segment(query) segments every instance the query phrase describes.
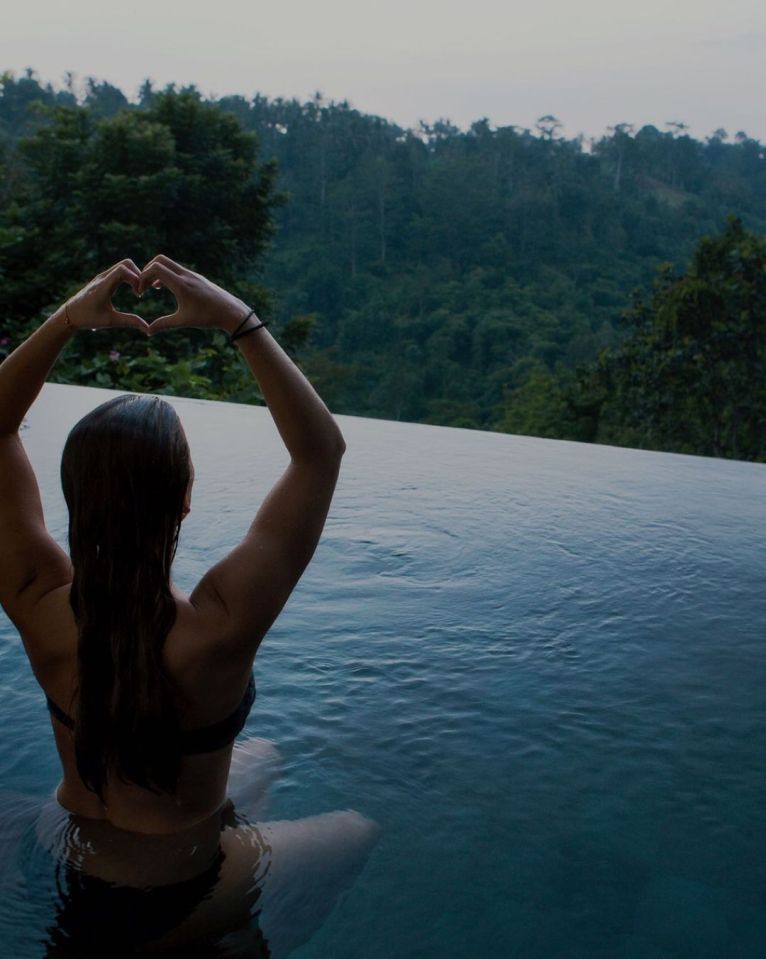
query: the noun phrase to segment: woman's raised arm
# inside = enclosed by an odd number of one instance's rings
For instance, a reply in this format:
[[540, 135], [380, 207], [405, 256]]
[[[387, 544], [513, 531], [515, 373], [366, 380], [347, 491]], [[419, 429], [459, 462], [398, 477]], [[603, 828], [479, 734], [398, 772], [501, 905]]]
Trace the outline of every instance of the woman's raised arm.
[[142, 271], [142, 290], [158, 283], [168, 287], [178, 300], [178, 312], [154, 322], [151, 332], [186, 326], [221, 328], [231, 335], [241, 326], [236, 344], [256, 377], [272, 417], [290, 455], [290, 464], [266, 497], [242, 542], [204, 576], [192, 595], [192, 603], [212, 609], [217, 629], [228, 656], [234, 649], [247, 661], [286, 601], [313, 554], [322, 531], [337, 480], [345, 443], [338, 425], [313, 387], [253, 314], [242, 326], [250, 311], [245, 303], [200, 276], [163, 257], [158, 257]]
[[111, 304], [111, 297], [120, 283], [128, 283], [138, 292], [139, 270], [131, 260], [125, 260], [99, 275], [50, 317], [0, 365], [0, 602], [17, 625], [46, 593], [66, 581], [71, 574], [68, 557], [48, 534], [45, 526], [37, 481], [18, 434], [23, 418], [38, 395], [59, 354], [78, 329], [111, 326], [131, 326], [148, 333], [148, 325], [137, 316], [117, 312]]

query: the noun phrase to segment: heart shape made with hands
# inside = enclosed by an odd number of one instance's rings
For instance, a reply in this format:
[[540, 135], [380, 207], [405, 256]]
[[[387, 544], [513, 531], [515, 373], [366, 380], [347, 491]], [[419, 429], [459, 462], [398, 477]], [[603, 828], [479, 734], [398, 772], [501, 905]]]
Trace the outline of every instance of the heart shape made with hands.
[[[157, 274], [159, 266], [154, 260], [141, 271], [131, 260], [124, 260], [98, 275], [64, 304], [66, 321], [70, 327], [94, 330], [102, 328], [134, 328], [147, 335], [168, 327], [155, 325], [160, 321], [179, 317], [180, 307], [177, 297], [168, 284]], [[136, 313], [128, 313], [117, 308], [112, 300], [121, 286], [128, 286], [137, 298], [141, 300], [146, 292], [168, 290], [172, 298], [171, 311], [162, 315], [150, 316], [148, 321]], [[161, 304], [165, 309], [168, 304]]]
[[[229, 332], [243, 324], [255, 312], [240, 299], [199, 274], [182, 266], [164, 255], [158, 255], [141, 270], [129, 259], [121, 261], [97, 276], [65, 304], [65, 314], [70, 327], [77, 328], [124, 327], [137, 329], [148, 335], [168, 329], [181, 327], [216, 328]], [[138, 314], [119, 311], [111, 301], [119, 286], [127, 284], [140, 299], [148, 290], [166, 290], [175, 298], [175, 310], [152, 319], [151, 324]], [[261, 321], [258, 328], [267, 324]]]

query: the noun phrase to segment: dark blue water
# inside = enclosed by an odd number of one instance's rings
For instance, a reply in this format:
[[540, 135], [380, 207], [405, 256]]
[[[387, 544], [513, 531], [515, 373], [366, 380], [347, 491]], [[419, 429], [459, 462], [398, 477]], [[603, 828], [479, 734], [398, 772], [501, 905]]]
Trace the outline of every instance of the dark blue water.
[[[273, 740], [284, 757], [285, 775], [274, 787], [271, 819], [292, 819], [350, 806], [377, 820], [385, 830], [362, 875], [314, 938], [293, 954], [298, 959], [443, 959], [763, 959], [766, 955], [766, 590], [763, 543], [766, 514], [766, 466], [441, 428], [339, 417], [349, 448], [325, 535], [310, 568], [256, 657], [259, 697], [245, 732]], [[176, 580], [187, 589], [238, 540], [286, 459], [266, 410], [174, 399], [189, 436], [197, 474], [194, 499], [177, 558]], [[57, 783], [57, 760], [42, 700], [13, 629], [0, 621], [0, 788], [18, 793], [47, 796]], [[40, 479], [50, 529], [64, 543], [65, 513], [56, 478], [65, 431], [109, 393], [50, 385], [30, 413], [25, 442]]]

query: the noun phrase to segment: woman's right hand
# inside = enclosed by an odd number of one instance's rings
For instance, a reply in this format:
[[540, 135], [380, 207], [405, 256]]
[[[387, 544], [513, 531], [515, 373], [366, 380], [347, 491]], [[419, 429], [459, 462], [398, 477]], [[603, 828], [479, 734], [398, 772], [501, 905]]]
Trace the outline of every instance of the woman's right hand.
[[248, 314], [249, 308], [244, 302], [202, 276], [182, 266], [164, 255], [158, 255], [144, 267], [140, 274], [139, 289], [140, 294], [151, 288], [167, 287], [175, 297], [178, 305], [175, 313], [163, 316], [152, 322], [149, 328], [150, 335], [169, 329], [184, 327], [224, 329], [230, 335]]

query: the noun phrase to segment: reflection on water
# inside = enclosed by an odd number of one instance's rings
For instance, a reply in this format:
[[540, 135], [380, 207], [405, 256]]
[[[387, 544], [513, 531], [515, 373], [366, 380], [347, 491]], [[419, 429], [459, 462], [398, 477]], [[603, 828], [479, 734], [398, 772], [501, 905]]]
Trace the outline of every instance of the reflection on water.
[[[260, 697], [245, 732], [277, 743], [282, 756], [282, 775], [271, 782], [272, 807], [247, 818], [255, 822], [297, 823], [328, 810], [358, 808], [385, 829], [359, 878], [333, 901], [321, 901], [322, 883], [304, 885], [302, 929], [314, 929], [304, 945], [288, 944], [297, 959], [438, 959], [444, 956], [534, 959], [762, 959], [766, 936], [763, 814], [766, 797], [766, 679], [763, 538], [766, 473], [764, 466], [341, 417], [348, 450], [325, 536], [311, 566], [255, 660]], [[184, 525], [176, 575], [186, 590], [237, 540], [286, 458], [266, 411], [178, 400], [197, 470], [192, 514]], [[1, 721], [0, 787], [46, 799], [56, 783], [57, 765], [44, 705], [10, 625], [0, 624]], [[63, 543], [67, 526], [56, 479], [64, 434], [73, 421], [106, 397], [103, 392], [52, 386], [33, 411], [25, 440], [42, 480], [48, 523]], [[29, 890], [0, 904], [2, 922], [20, 936], [35, 895]], [[274, 887], [272, 928], [292, 928], [285, 903], [292, 881]], [[8, 834], [3, 849], [20, 845]]]

